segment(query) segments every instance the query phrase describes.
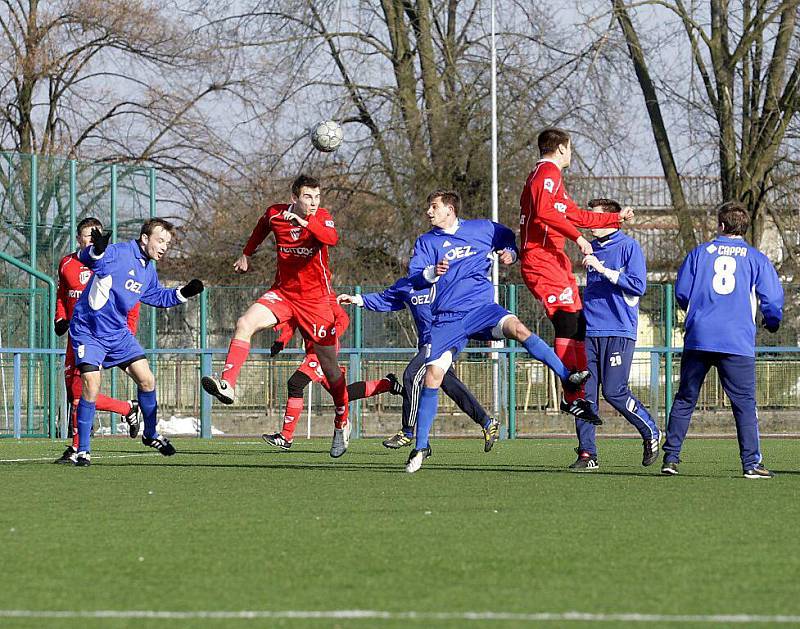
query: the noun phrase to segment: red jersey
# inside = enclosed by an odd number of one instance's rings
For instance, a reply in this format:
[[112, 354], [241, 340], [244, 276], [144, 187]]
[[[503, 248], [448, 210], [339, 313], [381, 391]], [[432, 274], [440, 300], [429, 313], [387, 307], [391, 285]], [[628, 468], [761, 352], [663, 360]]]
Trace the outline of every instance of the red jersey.
[[520, 199], [520, 250], [540, 248], [563, 251], [566, 237], [574, 241], [581, 235], [576, 227], [587, 228], [620, 227], [619, 213], [597, 213], [584, 211], [569, 197], [563, 184], [560, 168], [552, 161], [544, 159], [538, 162], [528, 177]]
[[[65, 320], [69, 321], [72, 317], [74, 307], [88, 283], [92, 275], [92, 271], [81, 262], [76, 251], [63, 257], [59, 265], [55, 320]], [[138, 319], [140, 308], [139, 302], [128, 312], [127, 325], [131, 332], [135, 335], [138, 325]]]
[[285, 204], [277, 204], [268, 208], [255, 227], [243, 251], [244, 255], [251, 256], [271, 231], [275, 237], [277, 256], [277, 270], [272, 289], [279, 289], [283, 292], [293, 294], [306, 299], [333, 294], [329, 264], [328, 247], [337, 245], [338, 237], [333, 219], [326, 209], [320, 207], [315, 214], [304, 217], [309, 223], [306, 227], [297, 226], [284, 219], [281, 214], [292, 206]]

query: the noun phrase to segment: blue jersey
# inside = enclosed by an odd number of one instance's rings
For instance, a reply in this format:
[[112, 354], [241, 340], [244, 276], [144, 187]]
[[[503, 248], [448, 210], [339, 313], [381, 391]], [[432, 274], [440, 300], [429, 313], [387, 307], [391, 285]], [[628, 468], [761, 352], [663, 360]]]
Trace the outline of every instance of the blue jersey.
[[604, 238], [591, 241], [594, 254], [607, 270], [607, 274], [602, 274], [593, 269], [587, 270], [587, 282], [583, 295], [583, 310], [586, 320], [586, 337], [622, 337], [636, 340], [638, 323], [639, 301], [646, 289], [646, 268], [644, 255], [638, 243], [634, 239], [619, 230]]
[[436, 292], [436, 286], [419, 289], [414, 289], [409, 278], [401, 278], [388, 288], [379, 293], [371, 293], [362, 295], [364, 309], [378, 312], [399, 311], [408, 306], [417, 330], [419, 348], [430, 343], [431, 339], [430, 331], [432, 319], [431, 304]]
[[765, 255], [740, 238], [721, 236], [699, 246], [689, 253], [678, 271], [675, 293], [678, 305], [686, 311], [684, 348], [748, 356], [754, 356], [756, 330], [755, 323], [757, 303], [767, 324], [777, 326], [782, 319], [783, 291], [776, 270]]
[[[416, 289], [436, 284], [436, 292], [431, 307], [433, 318], [461, 315], [470, 312], [483, 305], [494, 302], [494, 288], [491, 281], [492, 253], [509, 250], [517, 254], [515, 235], [507, 226], [484, 219], [471, 220], [460, 220], [450, 229], [434, 228], [417, 239], [409, 266], [409, 278]], [[433, 267], [444, 258], [450, 262], [449, 270], [443, 275], [433, 279]]]
[[79, 258], [94, 273], [87, 287], [83, 292], [74, 309], [71, 325], [81, 326], [95, 336], [110, 340], [124, 336], [129, 332], [127, 325], [128, 313], [138, 301], [152, 306], [166, 308], [187, 301], [178, 294], [177, 289], [167, 289], [160, 284], [154, 264], [141, 250], [137, 241], [132, 241], [110, 245], [100, 257], [94, 257], [92, 246], [80, 251]]

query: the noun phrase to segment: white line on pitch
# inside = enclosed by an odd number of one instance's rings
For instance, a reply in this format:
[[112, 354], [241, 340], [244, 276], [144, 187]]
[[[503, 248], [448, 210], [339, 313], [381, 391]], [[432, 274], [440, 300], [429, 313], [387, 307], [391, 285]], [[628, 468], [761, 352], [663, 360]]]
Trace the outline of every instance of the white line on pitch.
[[[151, 456], [158, 454], [155, 452], [144, 452], [140, 453], [135, 453], [119, 455], [103, 454], [96, 454], [92, 453], [92, 459], [130, 458], [132, 457]], [[51, 456], [49, 457], [28, 458], [8, 459], [0, 459], [0, 463], [30, 462], [45, 461], [52, 461], [55, 459]]]
[[289, 619], [370, 619], [434, 621], [432, 620], [550, 622], [609, 622], [670, 623], [779, 624], [800, 623], [800, 615], [714, 614], [678, 614], [606, 613], [566, 612], [558, 613], [464, 612], [395, 612], [374, 610], [280, 611], [163, 611], [141, 610], [50, 611], [44, 610], [0, 610], [0, 618], [72, 618], [95, 619], [104, 618], [135, 619]]

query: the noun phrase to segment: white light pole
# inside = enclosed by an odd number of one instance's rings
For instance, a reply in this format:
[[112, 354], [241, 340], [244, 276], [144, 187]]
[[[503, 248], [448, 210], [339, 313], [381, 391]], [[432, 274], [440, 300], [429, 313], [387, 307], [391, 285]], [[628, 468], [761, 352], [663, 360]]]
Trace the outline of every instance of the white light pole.
[[[491, 171], [492, 221], [499, 222], [498, 181], [497, 136], [497, 92], [496, 69], [496, 44], [495, 21], [495, 0], [491, 0], [491, 78]], [[493, 411], [495, 416], [499, 415], [500, 405], [499, 352], [492, 352]], [[494, 288], [495, 302], [499, 302], [499, 261], [495, 256], [492, 267], [492, 281]], [[504, 345], [503, 341], [495, 341], [491, 344], [496, 348]]]

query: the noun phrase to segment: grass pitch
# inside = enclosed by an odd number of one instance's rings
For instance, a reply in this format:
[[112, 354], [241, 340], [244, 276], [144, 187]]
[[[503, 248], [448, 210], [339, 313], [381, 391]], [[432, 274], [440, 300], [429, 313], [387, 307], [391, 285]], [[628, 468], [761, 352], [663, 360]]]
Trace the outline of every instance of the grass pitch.
[[566, 440], [499, 441], [491, 453], [483, 454], [481, 440], [435, 440], [432, 456], [418, 473], [408, 476], [402, 467], [409, 450], [388, 451], [376, 440], [352, 441], [349, 453], [335, 461], [328, 456], [328, 440], [297, 440], [290, 452], [277, 451], [259, 441], [175, 439], [178, 455], [167, 459], [130, 440], [97, 439], [91, 468], [51, 465], [64, 446], [62, 442], [0, 440], [0, 558], [0, 627], [79, 627], [83, 628], [240, 627], [555, 627], [580, 625], [674, 627], [787, 626], [800, 623], [797, 440], [764, 440], [765, 463], [779, 475], [771, 480], [742, 479], [735, 440], [689, 440], [678, 477], [661, 476], [658, 464], [642, 469], [639, 440], [601, 440], [600, 470], [581, 473], [568, 472], [574, 443]]

